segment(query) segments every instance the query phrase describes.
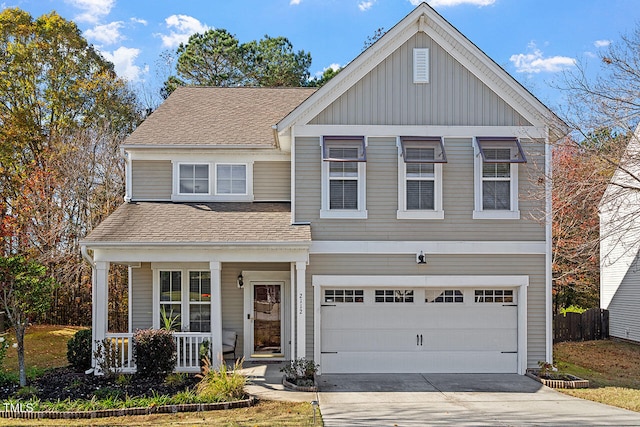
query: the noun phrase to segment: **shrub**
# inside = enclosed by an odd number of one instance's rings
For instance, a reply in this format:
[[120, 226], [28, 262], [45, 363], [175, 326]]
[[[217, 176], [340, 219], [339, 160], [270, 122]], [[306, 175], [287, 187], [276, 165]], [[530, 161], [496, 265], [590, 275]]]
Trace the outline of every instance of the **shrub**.
[[133, 356], [135, 360], [138, 374], [144, 377], [165, 377], [173, 371], [175, 367], [177, 359], [176, 352], [176, 347], [172, 332], [164, 329], [144, 329], [136, 331], [133, 338], [134, 342]]
[[114, 377], [119, 374], [122, 368], [121, 362], [122, 350], [114, 341], [106, 337], [103, 341], [96, 341], [96, 349], [94, 353], [94, 356], [96, 360], [96, 368], [108, 377]]
[[76, 332], [72, 338], [67, 341], [67, 360], [76, 370], [88, 370], [91, 366], [92, 338], [92, 329], [85, 329]]
[[588, 310], [586, 309], [575, 305], [571, 305], [568, 307], [560, 309], [560, 313], [565, 316], [567, 312], [582, 314]]
[[202, 366], [202, 373], [196, 376], [201, 380], [196, 386], [196, 390], [198, 397], [210, 402], [233, 401], [245, 398], [246, 394], [244, 389], [246, 382], [246, 377], [239, 372], [242, 366], [242, 360], [236, 361], [233, 370], [229, 372], [226, 365], [223, 360], [218, 369], [211, 369], [210, 359], [206, 357]]
[[286, 380], [299, 386], [314, 386], [314, 376], [319, 366], [313, 362], [315, 361], [304, 358], [299, 358], [295, 360], [292, 360], [286, 365], [279, 370], [284, 373]]

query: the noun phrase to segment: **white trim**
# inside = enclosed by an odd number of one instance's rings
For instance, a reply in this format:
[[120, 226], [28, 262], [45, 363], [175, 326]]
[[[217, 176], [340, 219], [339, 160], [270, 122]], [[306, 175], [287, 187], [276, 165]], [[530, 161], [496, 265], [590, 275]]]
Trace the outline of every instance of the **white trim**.
[[127, 333], [133, 333], [132, 322], [133, 308], [132, 287], [133, 279], [132, 268], [138, 268], [141, 266], [134, 267], [130, 265], [127, 267], [128, 273], [128, 293], [127, 297], [128, 307], [128, 326]]
[[222, 293], [221, 289], [222, 285], [221, 276], [221, 263], [217, 261], [211, 261], [209, 264], [211, 292], [210, 319], [210, 332], [212, 336], [211, 349], [212, 355], [215, 360], [213, 365], [217, 367], [223, 362], [223, 355], [222, 332], [223, 328], [222, 321]]
[[[519, 198], [518, 183], [518, 163], [509, 163], [510, 169], [510, 176], [508, 180], [510, 183], [510, 210], [483, 210], [483, 196], [482, 192], [483, 182], [483, 160], [475, 136], [472, 141], [474, 157], [474, 210], [472, 216], [473, 219], [492, 219], [505, 220], [512, 219], [516, 220], [521, 218], [518, 203]], [[505, 177], [502, 181], [508, 181]]]
[[282, 284], [281, 295], [281, 319], [282, 323], [281, 330], [281, 345], [282, 357], [269, 358], [269, 360], [283, 360], [291, 356], [287, 345], [285, 345], [293, 335], [293, 327], [289, 323], [290, 319], [286, 315], [287, 310], [293, 310], [294, 304], [287, 299], [290, 292], [291, 284], [291, 273], [288, 271], [241, 271], [244, 280], [243, 295], [243, 336], [244, 338], [243, 351], [245, 361], [258, 360], [264, 360], [264, 358], [252, 358], [253, 330], [253, 323], [251, 317], [253, 313], [252, 300], [253, 302], [253, 287], [252, 282], [278, 282]]
[[543, 255], [547, 253], [547, 242], [543, 241], [424, 241], [313, 241], [309, 250], [309, 254], [381, 254], [389, 255], [400, 254], [415, 254], [421, 251], [428, 255], [457, 255], [504, 254], [523, 255], [530, 254]]
[[[295, 360], [298, 356], [297, 357], [296, 344], [296, 332], [295, 328], [296, 322], [295, 298], [296, 292], [295, 286], [290, 286], [290, 298], [291, 302], [290, 319], [290, 354], [291, 360]], [[296, 275], [295, 267], [296, 263], [292, 262], [290, 265], [290, 283], [295, 283]]]
[[[173, 197], [199, 197], [197, 198], [211, 196], [211, 164], [208, 162], [197, 161], [191, 162], [181, 161], [173, 162], [173, 171], [174, 175], [173, 184]], [[208, 175], [207, 180], [207, 193], [180, 193], [180, 167], [184, 165], [185, 166], [198, 166], [200, 165], [207, 166]]]
[[[444, 275], [422, 276], [394, 276], [388, 275], [378, 276], [312, 275], [312, 285], [314, 289], [314, 360], [321, 360], [321, 291], [321, 287], [359, 287], [368, 288], [382, 286], [386, 288], [398, 288], [409, 287], [413, 288], [424, 287], [436, 288], [454, 286], [458, 288], [463, 287], [518, 287], [517, 301], [518, 313], [518, 349], [517, 366], [518, 374], [524, 375], [527, 368], [527, 289], [529, 285], [529, 276], [525, 275], [493, 276], [488, 275], [484, 276], [448, 276]], [[320, 375], [322, 367], [320, 366]]]
[[553, 333], [552, 292], [553, 287], [552, 264], [553, 259], [552, 244], [552, 181], [553, 175], [551, 159], [552, 159], [552, 152], [551, 145], [545, 138], [545, 212], [546, 216], [545, 233], [547, 248], [546, 254], [545, 295], [546, 325], [546, 362], [553, 363]]
[[[329, 209], [330, 197], [330, 179], [329, 170], [331, 161], [326, 161], [321, 158], [321, 203], [320, 218], [347, 219], [365, 219], [369, 216], [366, 207], [366, 161], [356, 162], [358, 170], [357, 182], [358, 200], [358, 210], [346, 209]], [[321, 149], [323, 146], [323, 140], [320, 139]], [[365, 146], [368, 143], [365, 137]]]
[[445, 215], [443, 210], [442, 193], [443, 168], [442, 163], [432, 163], [434, 167], [434, 177], [432, 181], [434, 182], [434, 210], [406, 210], [406, 183], [407, 179], [406, 174], [406, 163], [402, 157], [402, 146], [400, 137], [397, 138], [398, 154], [398, 202], [397, 219], [435, 219], [439, 220], [444, 219]]
[[[213, 195], [215, 201], [229, 201], [242, 202], [244, 201], [249, 202], [253, 201], [253, 162], [215, 162], [213, 165]], [[245, 193], [232, 193], [228, 194], [218, 193], [218, 166], [245, 166]]]
[[[296, 155], [295, 144], [291, 144], [290, 169], [290, 175], [291, 179], [290, 184], [290, 192], [291, 222], [293, 225], [296, 221]], [[291, 142], [295, 140], [296, 127], [295, 126], [290, 129], [290, 134]]]
[[425, 136], [436, 135], [446, 138], [470, 138], [478, 136], [513, 137], [524, 139], [547, 139], [547, 127], [525, 126], [456, 126], [402, 125], [297, 125], [295, 137], [321, 137], [327, 135], [378, 137], [395, 137], [399, 135]]
[[306, 357], [306, 262], [296, 262], [296, 303], [291, 305], [296, 308], [296, 315], [297, 319], [296, 323], [297, 327], [296, 329], [297, 333], [296, 342], [297, 343], [296, 352], [298, 358], [302, 357]]

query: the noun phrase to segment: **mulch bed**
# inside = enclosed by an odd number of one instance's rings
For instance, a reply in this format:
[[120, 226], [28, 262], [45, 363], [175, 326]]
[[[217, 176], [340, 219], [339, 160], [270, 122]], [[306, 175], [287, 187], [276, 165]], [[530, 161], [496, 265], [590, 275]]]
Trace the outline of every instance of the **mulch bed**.
[[[142, 378], [134, 374], [127, 383], [119, 382], [114, 378], [110, 378], [77, 372], [68, 367], [51, 369], [41, 377], [28, 384], [35, 388], [35, 396], [42, 400], [49, 400], [54, 401], [68, 399], [90, 399], [94, 396], [101, 398], [108, 396], [119, 397], [123, 399], [127, 396], [132, 397], [152, 397], [154, 393], [161, 395], [173, 395], [188, 388], [192, 388], [197, 382], [195, 375], [188, 375], [184, 381], [177, 384], [167, 384], [163, 379], [156, 379]], [[0, 400], [5, 400], [13, 397], [19, 388], [16, 384], [11, 384], [0, 387]]]

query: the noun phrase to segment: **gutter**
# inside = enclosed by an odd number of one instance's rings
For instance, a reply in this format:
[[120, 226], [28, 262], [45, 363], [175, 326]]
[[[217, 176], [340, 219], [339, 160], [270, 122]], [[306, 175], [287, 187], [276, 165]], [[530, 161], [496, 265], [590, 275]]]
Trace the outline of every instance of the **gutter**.
[[131, 191], [132, 185], [131, 178], [132, 174], [131, 167], [131, 157], [125, 149], [121, 145], [120, 150], [121, 157], [125, 160], [125, 192], [124, 201], [127, 203], [131, 202]]

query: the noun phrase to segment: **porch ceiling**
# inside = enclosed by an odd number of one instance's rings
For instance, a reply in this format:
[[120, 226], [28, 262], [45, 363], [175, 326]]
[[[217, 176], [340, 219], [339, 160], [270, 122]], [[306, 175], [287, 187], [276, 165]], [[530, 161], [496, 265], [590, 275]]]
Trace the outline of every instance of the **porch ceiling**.
[[187, 244], [274, 243], [311, 243], [310, 225], [291, 225], [290, 203], [182, 203], [160, 202], [138, 202], [123, 204], [87, 236], [81, 243], [88, 246], [113, 243], [132, 244]]

